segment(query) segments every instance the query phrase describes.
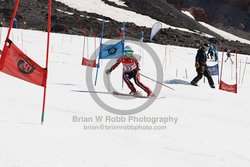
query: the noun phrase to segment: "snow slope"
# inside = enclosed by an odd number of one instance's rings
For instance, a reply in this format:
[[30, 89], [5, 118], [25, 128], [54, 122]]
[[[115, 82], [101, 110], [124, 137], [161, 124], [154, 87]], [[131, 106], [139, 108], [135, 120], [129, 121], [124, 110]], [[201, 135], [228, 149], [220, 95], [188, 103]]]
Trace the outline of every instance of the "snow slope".
[[120, 6], [124, 6], [127, 7], [127, 6], [124, 1], [120, 0], [109, 0], [110, 2], [114, 2], [118, 5]]
[[[126, 22], [131, 22], [139, 26], [144, 26], [150, 28], [158, 21], [147, 16], [143, 15], [130, 11], [115, 7], [109, 5], [100, 0], [88, 0], [84, 1], [76, 0], [56, 0], [63, 3], [73, 8], [75, 8], [81, 11], [84, 11], [92, 13], [96, 13], [104, 16], [109, 17], [117, 21], [121, 22], [125, 21]], [[250, 44], [250, 41], [236, 36], [222, 30], [220, 30], [208, 24], [203, 22], [198, 22], [202, 25], [222, 36], [223, 38], [234, 41], [238, 40], [239, 42]], [[187, 32], [191, 33], [195, 33], [201, 35], [200, 33], [194, 32], [184, 28], [171, 26], [164, 23], [162, 23], [162, 27], [165, 28], [169, 28], [176, 29]], [[187, 11], [183, 11], [181, 12], [185, 14], [193, 19], [195, 18]], [[114, 2], [118, 4], [119, 5], [124, 5], [124, 3], [117, 0], [111, 0]], [[211, 38], [214, 36], [208, 35], [210, 34], [203, 33], [202, 35]]]
[[183, 11], [182, 9], [182, 13], [186, 15], [195, 20], [195, 19], [191, 13], [187, 11]]
[[[149, 108], [133, 116], [137, 118], [156, 118], [178, 118], [176, 123], [170, 120], [164, 124], [159, 122], [154, 124], [147, 122], [128, 122], [128, 116], [122, 116], [127, 120], [123, 122], [114, 121], [88, 122], [73, 122], [73, 116], [94, 118], [98, 116], [109, 116], [115, 119], [120, 117], [104, 110], [92, 99], [86, 85], [86, 67], [81, 65], [83, 37], [59, 34], [52, 34], [50, 55], [47, 100], [44, 126], [40, 124], [42, 95], [43, 89], [39, 87], [4, 74], [0, 72], [0, 132], [0, 166], [7, 167], [17, 166], [22, 167], [50, 167], [67, 167], [71, 166], [78, 167], [86, 166], [91, 167], [136, 167], [140, 166], [147, 167], [159, 167], [163, 166], [180, 167], [186, 166], [219, 167], [223, 166], [230, 167], [248, 167], [250, 163], [249, 153], [250, 147], [250, 136], [248, 132], [250, 124], [249, 102], [250, 78], [249, 79], [250, 69], [247, 67], [244, 83], [239, 85], [239, 94], [234, 94], [218, 90], [218, 84], [216, 89], [210, 89], [207, 83], [199, 82], [199, 88], [187, 85], [195, 75], [194, 64], [195, 49], [161, 45], [149, 44], [154, 50], [162, 61], [165, 82], [177, 90], [173, 91], [163, 87], [159, 95], [166, 98], [157, 99]], [[44, 67], [45, 61], [45, 48], [46, 34], [42, 32], [23, 30], [14, 30], [11, 39], [31, 57]], [[139, 99], [127, 100], [119, 99], [108, 94], [97, 94], [105, 103], [118, 108], [133, 108], [145, 102], [145, 99]], [[152, 63], [152, 59], [147, 52], [134, 44], [128, 42], [134, 49], [136, 54], [142, 55], [141, 65], [141, 73], [156, 79], [155, 67]], [[147, 126], [162, 128], [158, 130], [85, 130], [88, 125], [95, 126], [114, 126], [122, 125]], [[115, 88], [123, 92], [128, 92], [126, 85], [122, 91], [121, 84], [121, 67], [111, 73], [111, 82]], [[107, 91], [103, 84], [104, 68], [108, 61], [104, 60], [101, 63], [100, 74], [96, 91], [103, 92]], [[89, 49], [85, 49], [84, 55], [87, 57], [94, 52], [94, 38], [88, 38]], [[224, 79], [234, 82], [235, 78], [231, 79], [231, 64], [226, 62]], [[155, 83], [141, 77], [142, 82], [151, 87], [155, 86]], [[245, 55], [240, 55], [242, 66], [241, 77], [244, 65]], [[3, 35], [1, 41], [1, 49], [6, 35], [6, 29], [3, 29]], [[187, 77], [184, 71], [187, 70]], [[218, 80], [214, 76], [214, 81]]]
[[[236, 41], [240, 41], [241, 43], [245, 43], [250, 44], [250, 41], [239, 37], [224, 31], [210, 25], [204, 22], [198, 22], [202, 25], [206, 27], [212, 31], [215, 32], [224, 38], [228, 40]], [[182, 13], [186, 14], [186, 15], [195, 20], [195, 19], [190, 12], [186, 11], [182, 11]]]
[[[90, 13], [94, 13], [111, 18], [117, 21], [122, 22], [129, 22], [133, 23], [138, 26], [144, 26], [150, 28], [158, 21], [148, 16], [139, 14], [134, 12], [119, 8], [105, 4], [103, 1], [99, 0], [87, 0], [83, 1], [77, 0], [55, 0], [61, 2], [71, 7], [81, 11], [85, 11]], [[195, 33], [200, 35], [202, 34], [189, 30], [184, 28], [171, 26], [161, 22], [162, 24], [162, 28], [169, 28], [176, 29], [187, 32], [191, 33]], [[202, 35], [209, 37], [213, 37], [211, 35], [204, 33]], [[119, 2], [120, 6], [123, 2]], [[118, 4], [117, 0], [114, 1]]]
[[240, 41], [241, 43], [245, 43], [250, 44], [250, 41], [236, 36], [234, 35], [219, 29], [208, 24], [203, 22], [198, 22], [201, 24], [206, 27], [212, 31], [216, 32], [226, 39], [234, 41]]

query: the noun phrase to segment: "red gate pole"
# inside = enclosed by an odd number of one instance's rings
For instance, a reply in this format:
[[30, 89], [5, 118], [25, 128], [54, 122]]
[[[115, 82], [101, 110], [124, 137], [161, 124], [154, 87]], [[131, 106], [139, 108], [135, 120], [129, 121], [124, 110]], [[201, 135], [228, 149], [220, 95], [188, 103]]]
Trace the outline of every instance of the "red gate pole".
[[221, 69], [220, 78], [220, 82], [221, 84], [222, 76], [223, 67], [224, 57], [224, 45], [222, 43], [222, 56]]
[[235, 49], [236, 53], [236, 94], [238, 90], [238, 49], [237, 48]]
[[19, 4], [19, 0], [16, 0], [15, 6], [14, 7], [14, 11], [13, 11], [11, 19], [10, 24], [7, 35], [5, 43], [5, 45], [7, 41], [8, 41], [12, 27], [13, 27], [14, 20], [16, 16], [17, 11]]
[[52, 4], [52, 0], [48, 0], [48, 22], [47, 33], [48, 31], [47, 38], [47, 44], [46, 59], [46, 72], [47, 70], [46, 83], [44, 89], [43, 103], [42, 114], [41, 120], [41, 124], [43, 124], [44, 120], [45, 107], [47, 87], [47, 83], [48, 69], [48, 60], [49, 54], [50, 38], [51, 22], [51, 18]]

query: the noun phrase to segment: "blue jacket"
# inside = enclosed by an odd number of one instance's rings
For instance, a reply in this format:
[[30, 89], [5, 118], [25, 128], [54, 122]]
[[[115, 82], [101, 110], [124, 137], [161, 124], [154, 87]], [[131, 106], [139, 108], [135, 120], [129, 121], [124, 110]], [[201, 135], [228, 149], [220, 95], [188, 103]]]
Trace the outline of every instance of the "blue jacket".
[[16, 18], [14, 19], [13, 28], [18, 28], [18, 22]]
[[209, 47], [208, 54], [211, 53], [213, 54], [214, 53], [214, 49], [211, 47]]

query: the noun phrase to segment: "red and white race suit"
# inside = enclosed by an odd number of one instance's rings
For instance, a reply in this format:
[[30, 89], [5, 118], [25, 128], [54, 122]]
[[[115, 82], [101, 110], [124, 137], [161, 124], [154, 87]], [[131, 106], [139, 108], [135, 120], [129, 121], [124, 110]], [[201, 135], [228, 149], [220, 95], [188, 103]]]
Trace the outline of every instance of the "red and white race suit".
[[123, 65], [123, 79], [126, 83], [129, 88], [130, 88], [131, 92], [136, 92], [136, 90], [133, 84], [130, 80], [132, 77], [137, 85], [141, 88], [149, 95], [153, 94], [152, 93], [152, 91], [140, 81], [139, 68], [139, 63], [137, 59], [132, 55], [128, 56], [126, 55], [122, 55], [117, 61], [111, 68], [112, 72], [121, 62]]

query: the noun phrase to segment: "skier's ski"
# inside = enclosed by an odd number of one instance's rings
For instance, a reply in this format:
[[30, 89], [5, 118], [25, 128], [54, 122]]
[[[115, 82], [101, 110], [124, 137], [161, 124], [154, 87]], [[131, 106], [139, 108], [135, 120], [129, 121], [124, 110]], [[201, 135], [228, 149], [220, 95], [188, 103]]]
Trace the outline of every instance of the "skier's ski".
[[114, 94], [112, 95], [117, 95], [126, 96], [138, 98], [149, 98], [147, 96], [139, 95], [135, 95], [123, 93], [115, 91], [111, 92]]
[[150, 97], [141, 95], [135, 95], [123, 93], [115, 91], [111, 92], [114, 94], [112, 95], [123, 96], [127, 96], [137, 98], [164, 98], [166, 97], [162, 97], [148, 96]]

